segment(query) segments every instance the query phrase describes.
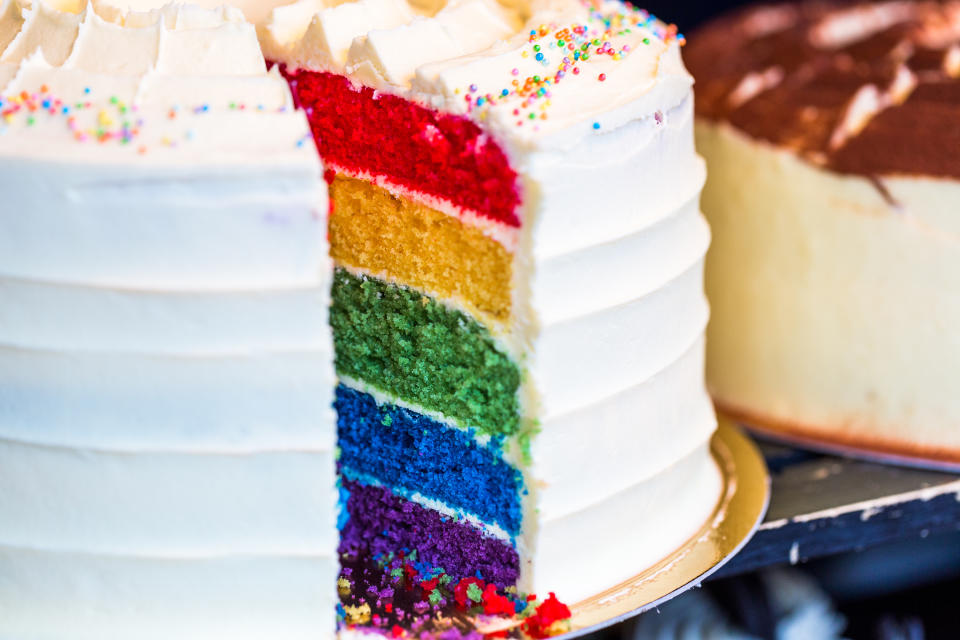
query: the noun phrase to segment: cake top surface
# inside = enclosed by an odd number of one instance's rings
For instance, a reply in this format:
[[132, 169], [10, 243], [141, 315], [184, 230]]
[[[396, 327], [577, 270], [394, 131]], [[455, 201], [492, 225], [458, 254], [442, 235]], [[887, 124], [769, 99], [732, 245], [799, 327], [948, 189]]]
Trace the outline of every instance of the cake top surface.
[[684, 55], [697, 81], [697, 111], [699, 116], [729, 123], [752, 136], [795, 151], [812, 162], [840, 172], [873, 176], [905, 174], [960, 178], [960, 53], [960, 2], [897, 2], [869, 3], [810, 2], [799, 5], [757, 6], [715, 21], [696, 33]]
[[108, 162], [189, 163], [193, 162], [260, 163], [266, 158], [275, 163], [317, 164], [305, 119], [295, 111], [287, 82], [276, 72], [268, 72], [253, 27], [237, 9], [170, 5], [149, 11], [122, 11], [108, 5], [74, 7], [6, 0], [0, 6], [0, 155], [34, 156], [68, 160], [84, 159]]
[[[27, 134], [45, 152], [68, 141], [98, 140], [138, 151], [192, 147], [197, 154], [245, 155], [242, 149], [297, 144], [306, 132], [303, 123], [283, 112], [291, 110], [289, 92], [264, 61], [344, 74], [358, 82], [441, 110], [471, 117], [512, 147], [572, 146], [579, 139], [676, 106], [689, 95], [692, 82], [679, 57], [683, 38], [675, 28], [619, 0], [298, 0], [287, 4], [273, 0], [234, 0], [227, 9], [220, 0], [199, 0], [189, 5], [164, 5], [159, 0], [101, 0], [84, 6], [81, 0], [0, 0], [0, 132], [0, 153], [10, 150], [10, 140]], [[242, 125], [245, 136], [233, 135]], [[130, 111], [117, 113], [118, 104]], [[47, 120], [61, 120], [55, 128]]]
[[399, 94], [441, 110], [470, 115], [509, 142], [522, 146], [551, 146], [675, 106], [689, 94], [693, 81], [681, 63], [680, 50], [683, 38], [674, 27], [619, 0], [449, 0], [299, 0], [272, 10], [259, 27], [266, 57], [293, 66], [343, 73], [368, 86]]

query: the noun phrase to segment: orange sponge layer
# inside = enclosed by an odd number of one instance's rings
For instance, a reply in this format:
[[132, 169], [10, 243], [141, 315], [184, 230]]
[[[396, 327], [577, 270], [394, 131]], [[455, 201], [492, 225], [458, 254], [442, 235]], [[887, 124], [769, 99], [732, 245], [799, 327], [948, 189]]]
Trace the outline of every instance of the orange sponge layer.
[[394, 194], [364, 180], [339, 175], [334, 178], [330, 190], [332, 209], [329, 225], [331, 255], [338, 264], [363, 270], [430, 293], [435, 297], [455, 300], [480, 319], [488, 319], [500, 324], [510, 321], [511, 295], [512, 256], [501, 244], [486, 236], [478, 229], [464, 224], [456, 218]]

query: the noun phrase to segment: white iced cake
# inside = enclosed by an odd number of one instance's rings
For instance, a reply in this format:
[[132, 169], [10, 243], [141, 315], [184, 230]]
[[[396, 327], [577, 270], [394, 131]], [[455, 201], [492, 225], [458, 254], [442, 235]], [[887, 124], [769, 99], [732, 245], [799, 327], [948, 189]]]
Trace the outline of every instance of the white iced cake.
[[707, 307], [702, 263], [710, 235], [698, 205], [705, 169], [693, 146], [692, 78], [682, 65], [677, 30], [621, 2], [462, 0], [436, 6], [399, 0], [241, 4], [233, 8], [27, 5], [6, 0], [0, 13], [0, 603], [0, 638], [328, 638], [339, 624], [393, 634], [444, 633], [465, 614], [504, 614], [535, 635], [561, 631], [570, 604], [603, 591], [664, 559], [697, 534], [714, 514], [723, 484], [709, 449], [716, 422], [703, 379]]
[[856, 5], [820, 3], [754, 8], [712, 23], [698, 33], [685, 53], [697, 80], [697, 142], [709, 165], [703, 206], [715, 236], [707, 261], [707, 290], [713, 310], [708, 336], [708, 382], [722, 408], [751, 422], [791, 437], [889, 454], [960, 463], [960, 266], [960, 126], [960, 4], [894, 2]]

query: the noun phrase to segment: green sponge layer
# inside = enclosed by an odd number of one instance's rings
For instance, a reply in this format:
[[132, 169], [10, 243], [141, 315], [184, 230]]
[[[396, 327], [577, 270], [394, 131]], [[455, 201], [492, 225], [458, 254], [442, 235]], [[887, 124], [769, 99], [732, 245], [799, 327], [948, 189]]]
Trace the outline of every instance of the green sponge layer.
[[517, 392], [520, 381], [519, 369], [508, 356], [496, 348], [488, 330], [468, 315], [448, 308], [421, 293], [372, 278], [353, 275], [343, 269], [336, 269], [332, 291], [331, 323], [333, 327], [337, 373], [364, 381], [403, 400], [443, 414], [482, 433], [510, 435], [519, 429], [519, 409]]

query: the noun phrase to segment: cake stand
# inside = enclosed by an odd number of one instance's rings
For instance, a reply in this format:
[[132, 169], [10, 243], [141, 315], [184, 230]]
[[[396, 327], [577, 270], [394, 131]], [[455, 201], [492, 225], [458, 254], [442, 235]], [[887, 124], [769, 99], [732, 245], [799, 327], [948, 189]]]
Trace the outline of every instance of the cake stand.
[[907, 454], [865, 446], [860, 446], [787, 432], [750, 420], [731, 418], [759, 438], [801, 449], [848, 458], [853, 458], [875, 463], [905, 466], [928, 470], [960, 473], [960, 460], [940, 459]]
[[718, 428], [711, 441], [711, 451], [723, 477], [723, 491], [712, 516], [699, 532], [672, 554], [657, 564], [629, 579], [572, 606], [571, 631], [555, 638], [565, 640], [578, 637], [617, 623], [656, 607], [668, 600], [696, 586], [730, 560], [746, 543], [757, 529], [765, 514], [770, 497], [770, 480], [765, 463], [758, 449], [729, 419], [720, 417]]

